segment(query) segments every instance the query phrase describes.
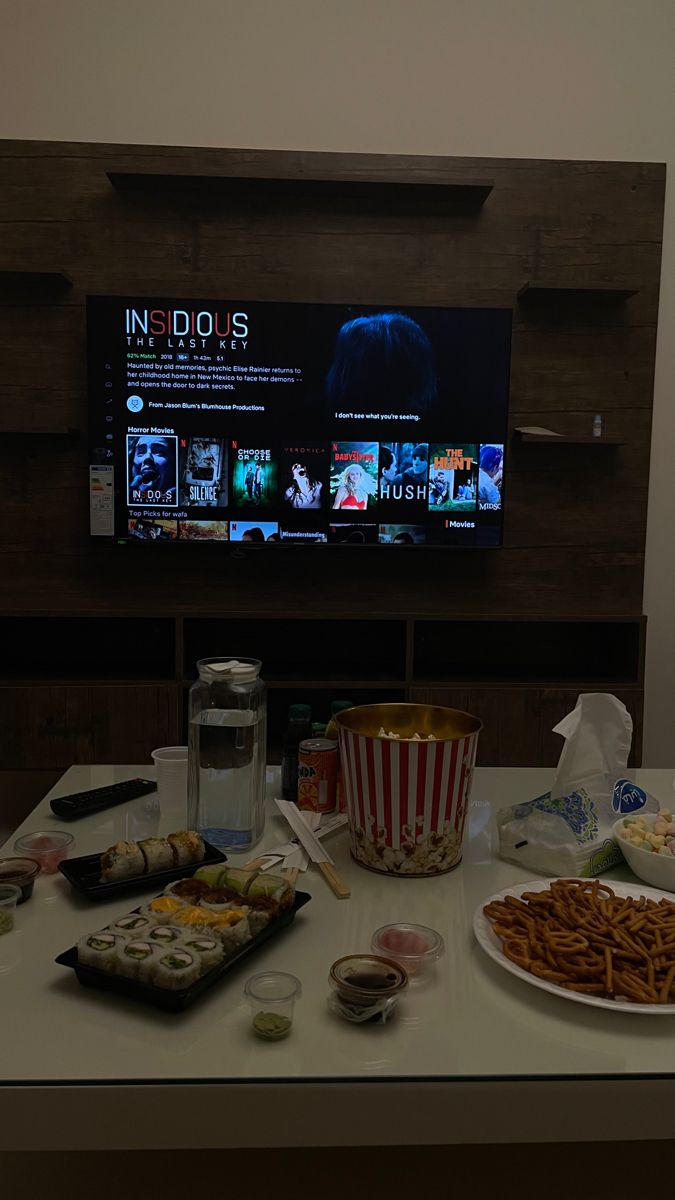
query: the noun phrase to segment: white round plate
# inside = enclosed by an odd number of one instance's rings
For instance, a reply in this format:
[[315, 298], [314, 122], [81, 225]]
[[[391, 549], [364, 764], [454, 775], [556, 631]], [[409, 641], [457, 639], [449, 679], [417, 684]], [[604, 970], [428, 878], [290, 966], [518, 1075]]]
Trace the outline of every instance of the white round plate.
[[[501, 901], [508, 895], [519, 897], [525, 892], [535, 892], [547, 890], [553, 881], [539, 879], [512, 886], [489, 897], [481, 903], [474, 914], [473, 927], [475, 935], [482, 949], [501, 967], [532, 986], [566, 999], [595, 1007], [627, 1013], [637, 1013], [653, 1015], [675, 1015], [675, 1003], [663, 1004], [632, 1003], [626, 1000], [612, 1000], [604, 997], [571, 991], [534, 975], [517, 965], [504, 955], [500, 938], [496, 935], [488, 918], [484, 915], [483, 908], [492, 901]], [[636, 899], [643, 897], [659, 900], [665, 898], [673, 902], [673, 896], [638, 884], [629, 884], [607, 879], [607, 883], [620, 898], [632, 897]], [[587, 879], [578, 882], [586, 883], [591, 882]]]

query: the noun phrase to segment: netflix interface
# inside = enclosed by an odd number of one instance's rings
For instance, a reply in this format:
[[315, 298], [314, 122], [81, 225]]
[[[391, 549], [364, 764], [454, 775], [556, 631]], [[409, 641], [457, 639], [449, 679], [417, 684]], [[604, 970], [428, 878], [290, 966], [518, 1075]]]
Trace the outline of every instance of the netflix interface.
[[90, 483], [92, 535], [120, 543], [147, 541], [327, 545], [500, 546], [502, 539], [504, 447], [506, 438], [512, 313], [504, 309], [336, 305], [96, 296], [86, 301], [90, 422], [90, 482], [105, 466], [114, 486], [103, 494]]

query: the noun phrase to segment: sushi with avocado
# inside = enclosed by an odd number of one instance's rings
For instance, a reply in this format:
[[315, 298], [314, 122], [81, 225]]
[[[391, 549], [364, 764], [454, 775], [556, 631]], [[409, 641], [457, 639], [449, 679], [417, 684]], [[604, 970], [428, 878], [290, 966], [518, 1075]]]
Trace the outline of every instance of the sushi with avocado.
[[77, 957], [80, 964], [96, 968], [113, 974], [117, 972], [117, 951], [125, 939], [109, 930], [102, 930], [85, 936], [77, 942]]
[[165, 952], [149, 939], [137, 939], [124, 942], [117, 949], [117, 973], [127, 978], [136, 979], [146, 983], [152, 982], [154, 974], [154, 968], [159, 956]]
[[154, 976], [153, 980], [156, 986], [177, 990], [186, 988], [196, 981], [200, 974], [201, 964], [197, 954], [185, 948], [175, 946], [159, 954], [154, 965]]
[[290, 884], [281, 877], [260, 873], [251, 883], [246, 895], [246, 899], [270, 898], [276, 900], [282, 909], [288, 907], [293, 903], [294, 891]]
[[226, 869], [222, 864], [217, 864], [200, 867], [195, 873], [191, 882], [194, 881], [203, 884], [207, 887], [216, 887], [221, 886], [220, 880]]
[[245, 870], [241, 868], [226, 868], [221, 868], [219, 880], [216, 886], [221, 887], [229, 887], [233, 889], [241, 895], [246, 895], [250, 886], [259, 873], [254, 870]]
[[127, 913], [109, 926], [111, 931], [127, 940], [131, 940], [144, 937], [156, 921], [138, 912]]
[[200, 964], [200, 975], [222, 963], [224, 955], [223, 943], [217, 936], [197, 934], [189, 934], [184, 937], [180, 947], [186, 949], [197, 957]]
[[157, 924], [147, 933], [147, 940], [161, 947], [167, 948], [182, 942], [185, 935], [185, 929], [174, 924]]

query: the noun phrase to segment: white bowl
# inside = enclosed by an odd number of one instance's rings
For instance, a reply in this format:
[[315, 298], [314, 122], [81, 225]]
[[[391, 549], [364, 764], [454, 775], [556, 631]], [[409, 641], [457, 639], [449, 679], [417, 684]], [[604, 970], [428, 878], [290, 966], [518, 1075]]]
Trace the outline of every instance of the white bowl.
[[[652, 851], [648, 851], [634, 845], [619, 835], [619, 831], [623, 828], [623, 819], [619, 819], [613, 826], [614, 835], [627, 863], [636, 876], [652, 886], [668, 891], [675, 892], [675, 854], [666, 856]], [[656, 818], [655, 814], [645, 814], [648, 827], [651, 828]]]

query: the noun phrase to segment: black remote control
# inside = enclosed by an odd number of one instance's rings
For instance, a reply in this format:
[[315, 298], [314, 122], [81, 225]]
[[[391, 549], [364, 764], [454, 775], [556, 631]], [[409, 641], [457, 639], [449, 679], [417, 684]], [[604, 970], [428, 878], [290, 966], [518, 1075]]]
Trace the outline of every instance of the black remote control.
[[55, 815], [66, 821], [75, 820], [129, 801], [156, 790], [157, 786], [156, 782], [140, 778], [136, 778], [110, 785], [66, 796], [55, 798], [50, 801], [50, 808]]

